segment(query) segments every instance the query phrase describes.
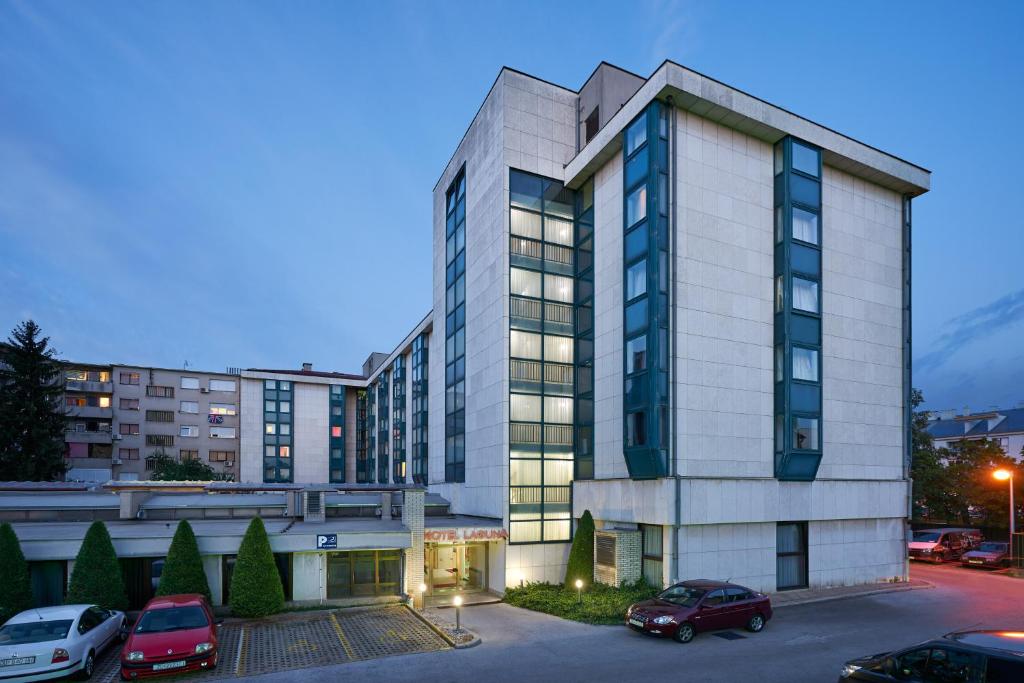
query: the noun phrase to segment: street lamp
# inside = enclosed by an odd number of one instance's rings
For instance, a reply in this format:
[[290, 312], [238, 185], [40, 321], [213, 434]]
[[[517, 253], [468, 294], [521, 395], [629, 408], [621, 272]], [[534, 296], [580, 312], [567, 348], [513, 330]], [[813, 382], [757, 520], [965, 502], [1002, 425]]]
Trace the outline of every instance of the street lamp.
[[456, 629], [459, 630], [461, 629], [460, 620], [460, 609], [463, 602], [462, 596], [456, 595], [453, 599], [453, 603], [455, 607], [456, 613]]
[[575, 581], [575, 586], [578, 592], [578, 604], [582, 604], [582, 592], [583, 582], [580, 578]]
[[1015, 529], [1015, 511], [1014, 504], [1013, 475], [1012, 471], [1005, 469], [998, 469], [992, 474], [996, 480], [1009, 482], [1009, 528], [1010, 532], [1009, 557], [1012, 562], [1013, 557], [1013, 544]]
[[424, 583], [420, 583], [418, 588], [420, 596], [420, 609], [422, 610], [425, 605], [425, 592], [427, 589], [427, 585]]

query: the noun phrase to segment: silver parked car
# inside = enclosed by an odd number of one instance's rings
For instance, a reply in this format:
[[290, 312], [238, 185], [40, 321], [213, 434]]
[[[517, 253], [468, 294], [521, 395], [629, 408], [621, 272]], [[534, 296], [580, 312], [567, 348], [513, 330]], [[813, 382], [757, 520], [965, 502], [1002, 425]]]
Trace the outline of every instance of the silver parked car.
[[0, 679], [5, 683], [17, 683], [53, 679], [77, 673], [84, 679], [92, 676], [96, 659], [103, 650], [112, 644], [123, 641], [128, 636], [128, 622], [124, 612], [107, 610], [93, 605], [65, 605], [27, 610], [11, 618], [0, 629]]

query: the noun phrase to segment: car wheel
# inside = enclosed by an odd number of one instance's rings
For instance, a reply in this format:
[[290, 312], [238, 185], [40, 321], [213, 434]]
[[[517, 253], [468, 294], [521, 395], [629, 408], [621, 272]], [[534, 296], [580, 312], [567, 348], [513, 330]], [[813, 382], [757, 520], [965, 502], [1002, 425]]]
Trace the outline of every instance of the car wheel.
[[685, 622], [678, 626], [674, 637], [676, 641], [685, 644], [693, 640], [695, 636], [695, 630], [692, 624]]
[[933, 560], [934, 564], [941, 564], [944, 562], [944, 558], [942, 554], [940, 553], [935, 553], [933, 556]]
[[746, 629], [751, 632], [756, 633], [762, 631], [766, 623], [763, 614], [757, 613], [748, 620], [746, 625]]
[[216, 669], [217, 666], [219, 661], [219, 652], [217, 652], [214, 656], [213, 660], [208, 667], [208, 669]]
[[128, 639], [129, 631], [126, 619], [123, 619], [119, 628], [119, 632], [118, 636], [119, 640], [123, 643]]
[[95, 663], [94, 652], [90, 650], [87, 654], [81, 670], [80, 671], [80, 678], [83, 680], [87, 680], [91, 678], [94, 672]]

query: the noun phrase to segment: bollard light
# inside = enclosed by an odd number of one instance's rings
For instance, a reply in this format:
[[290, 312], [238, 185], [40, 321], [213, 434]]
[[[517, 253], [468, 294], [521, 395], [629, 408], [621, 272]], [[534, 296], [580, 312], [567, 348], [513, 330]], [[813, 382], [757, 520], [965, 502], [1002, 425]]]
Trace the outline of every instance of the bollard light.
[[582, 604], [582, 593], [583, 581], [580, 579], [578, 579], [574, 582], [578, 592], [578, 604]]
[[1015, 513], [1013, 483], [1013, 471], [1005, 469], [998, 469], [993, 472], [993, 476], [996, 480], [1009, 482], [1009, 550], [1008, 557], [1012, 565], [1014, 558], [1013, 548], [1015, 531]]
[[456, 613], [456, 626], [457, 630], [461, 629], [460, 618], [460, 609], [462, 605], [463, 600], [461, 595], [456, 595], [453, 599], [453, 603], [455, 607]]

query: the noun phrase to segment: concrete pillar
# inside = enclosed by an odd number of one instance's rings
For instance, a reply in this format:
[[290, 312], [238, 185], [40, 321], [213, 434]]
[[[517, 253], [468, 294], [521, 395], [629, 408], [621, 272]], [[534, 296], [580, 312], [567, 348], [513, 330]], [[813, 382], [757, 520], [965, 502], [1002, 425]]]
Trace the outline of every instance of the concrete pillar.
[[404, 498], [402, 508], [402, 522], [410, 530], [412, 544], [406, 553], [405, 574], [405, 592], [413, 597], [415, 605], [421, 608], [423, 596], [419, 589], [424, 580], [424, 525], [425, 491], [421, 489], [404, 490]]
[[203, 567], [211, 593], [212, 606], [218, 606], [223, 605], [223, 600], [222, 559], [222, 555], [203, 555], [201, 558]]

